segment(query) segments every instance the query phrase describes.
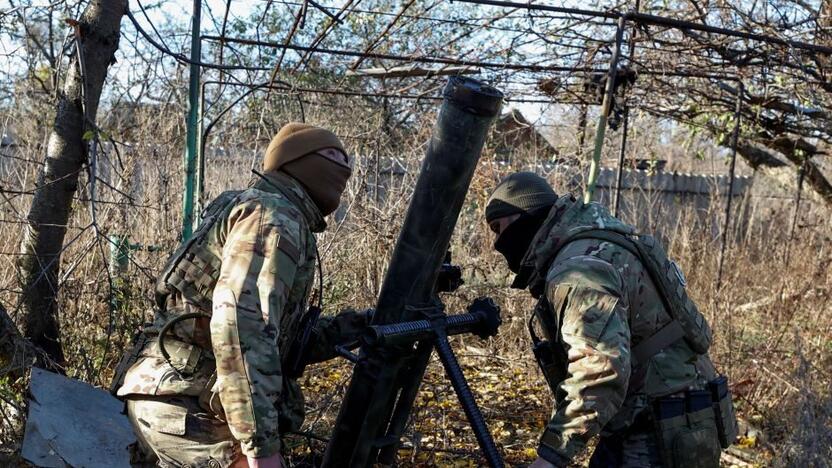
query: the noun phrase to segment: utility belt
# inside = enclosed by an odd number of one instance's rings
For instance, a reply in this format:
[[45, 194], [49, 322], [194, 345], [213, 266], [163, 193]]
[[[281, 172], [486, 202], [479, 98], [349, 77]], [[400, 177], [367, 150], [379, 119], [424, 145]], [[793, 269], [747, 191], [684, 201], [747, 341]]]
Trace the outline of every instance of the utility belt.
[[[684, 418], [688, 415], [704, 411], [714, 417], [721, 447], [726, 448], [733, 443], [738, 433], [737, 423], [730, 390], [725, 376], [720, 376], [709, 382], [707, 390], [693, 391], [686, 392], [685, 397], [667, 397], [654, 400], [654, 419], [657, 423], [665, 420], [665, 424], [675, 425], [679, 418]], [[565, 361], [556, 358], [557, 353], [561, 351], [548, 340], [537, 340], [533, 348], [534, 355], [543, 375], [553, 392], [557, 392], [558, 384], [566, 378], [568, 373]], [[560, 400], [560, 395], [555, 394], [556, 400]]]
[[638, 414], [632, 424], [624, 429], [607, 435], [619, 444], [636, 434], [652, 435], [655, 441], [656, 451], [655, 455], [665, 468], [716, 468], [719, 464], [720, 448], [726, 448], [736, 435], [726, 433], [726, 422], [732, 422], [727, 427], [733, 427], [733, 412], [723, 411], [722, 407], [726, 402], [730, 404], [730, 395], [724, 392], [720, 399], [715, 399], [715, 393], [727, 390], [727, 380], [722, 376], [709, 383], [706, 390], [692, 390], [664, 397], [652, 399], [648, 408]]
[[[725, 376], [719, 376], [709, 382], [704, 390], [693, 390], [672, 396], [653, 399], [651, 403], [652, 411], [647, 412], [648, 418], [638, 418], [627, 430], [641, 432], [656, 432], [663, 462], [667, 468], [698, 467], [708, 468], [717, 466], [721, 448], [726, 448], [734, 442], [738, 431], [730, 390]], [[537, 313], [529, 321], [529, 330], [533, 344], [533, 353], [542, 372], [554, 395], [556, 402], [560, 402], [565, 396], [559, 392], [559, 384], [568, 377], [568, 360], [563, 347], [549, 339], [541, 339], [534, 330], [532, 323]], [[681, 338], [678, 327], [672, 322], [657, 333], [642, 342], [631, 351], [633, 363], [633, 380], [643, 380], [649, 360], [656, 352]], [[543, 326], [555, 331], [558, 324], [547, 323], [547, 314], [540, 314]], [[538, 308], [547, 308], [546, 300], [540, 300]], [[693, 456], [702, 463], [693, 461]]]
[[713, 417], [716, 432], [720, 446], [725, 449], [733, 443], [738, 433], [732, 400], [726, 377], [720, 376], [707, 383], [707, 389], [686, 391], [682, 396], [674, 396], [658, 398], [652, 401], [652, 414], [657, 425], [667, 427], [673, 427], [685, 422], [689, 423], [700, 418], [710, 419], [709, 415]]
[[736, 419], [726, 377], [720, 376], [708, 383], [706, 389], [687, 391], [680, 395], [658, 398], [652, 401], [652, 414], [662, 461], [667, 468], [700, 467], [704, 468], [717, 467], [720, 451], [732, 444], [737, 435]]
[[[213, 390], [217, 379], [215, 360], [212, 352], [197, 345], [184, 342], [168, 335], [162, 345], [161, 335], [141, 331], [135, 336], [131, 348], [122, 358], [117, 367], [111, 387], [111, 393], [116, 396], [120, 387], [124, 384], [126, 375], [129, 369], [141, 358], [162, 358], [166, 360], [172, 370], [181, 378], [187, 378], [199, 374], [201, 379], [208, 379], [200, 384], [200, 389], [196, 397], [201, 408], [221, 420], [225, 421], [225, 414], [218, 394]], [[152, 391], [149, 396], [156, 396]], [[166, 373], [172, 372], [167, 369]], [[157, 377], [164, 380], [162, 376]]]
[[654, 399], [652, 403], [652, 413], [657, 426], [673, 427], [702, 418], [714, 420], [714, 430], [717, 434], [719, 443], [722, 448], [726, 448], [733, 443], [737, 435], [736, 419], [726, 376], [720, 376], [708, 383], [706, 389], [685, 391], [682, 396], [673, 396]]
[[[651, 418], [638, 420], [630, 427], [631, 431], [647, 431], [651, 428], [657, 429], [663, 456], [674, 457], [677, 452], [680, 457], [678, 463], [673, 464], [673, 459], [666, 459], [665, 463], [668, 468], [690, 466], [687, 453], [696, 446], [702, 445], [706, 452], [712, 448], [718, 455], [720, 448], [726, 448], [732, 444], [738, 435], [738, 429], [731, 395], [726, 376], [720, 376], [707, 383], [707, 389], [688, 391], [681, 395], [654, 399], [652, 405]], [[568, 376], [566, 361], [557, 357], [563, 350], [548, 340], [540, 340], [533, 333], [533, 351], [539, 366], [557, 401], [561, 401], [564, 395], [558, 395], [558, 384]]]

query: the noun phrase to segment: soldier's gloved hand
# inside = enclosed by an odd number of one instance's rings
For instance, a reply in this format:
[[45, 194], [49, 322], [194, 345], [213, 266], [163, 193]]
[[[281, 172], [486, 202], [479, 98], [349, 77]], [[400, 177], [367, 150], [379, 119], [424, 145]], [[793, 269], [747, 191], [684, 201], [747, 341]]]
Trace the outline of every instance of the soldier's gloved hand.
[[340, 344], [356, 341], [361, 334], [363, 334], [365, 328], [369, 326], [375, 313], [375, 309], [369, 308], [361, 310], [357, 310], [352, 308], [342, 309], [332, 320], [338, 324], [338, 329], [342, 336]]
[[558, 468], [553, 464], [546, 460], [542, 458], [538, 457], [533, 463], [528, 466], [528, 468]]
[[355, 312], [364, 319], [364, 327], [369, 326], [369, 325], [372, 321], [373, 317], [375, 313], [375, 309], [370, 308]]
[[490, 297], [481, 297], [474, 300], [467, 308], [467, 313], [480, 314], [480, 320], [477, 329], [473, 332], [483, 340], [496, 335], [501, 324], [500, 308]]
[[372, 319], [374, 309], [357, 310], [348, 308], [340, 311], [337, 315], [324, 315], [320, 317], [315, 327], [314, 333], [304, 352], [306, 364], [313, 364], [336, 358], [339, 354], [335, 349], [339, 347], [349, 350], [359, 347], [359, 339], [363, 334]]
[[283, 462], [281, 454], [279, 452], [269, 457], [263, 458], [259, 458], [247, 457], [248, 463], [249, 468], [282, 468], [285, 466]]

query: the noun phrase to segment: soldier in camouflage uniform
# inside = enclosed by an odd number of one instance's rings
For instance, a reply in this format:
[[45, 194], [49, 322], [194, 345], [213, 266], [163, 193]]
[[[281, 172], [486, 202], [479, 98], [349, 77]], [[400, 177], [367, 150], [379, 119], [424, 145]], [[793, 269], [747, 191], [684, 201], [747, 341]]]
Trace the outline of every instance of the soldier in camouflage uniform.
[[[153, 324], [144, 329], [134, 350], [123, 359], [113, 388], [127, 403], [128, 415], [136, 431], [142, 460], [167, 467], [281, 466], [281, 435], [299, 429], [304, 417], [304, 400], [295, 375], [287, 375], [286, 351], [299, 339], [300, 325], [313, 284], [317, 249], [315, 235], [326, 228], [324, 217], [336, 209], [351, 172], [351, 161], [338, 138], [327, 130], [293, 122], [280, 129], [265, 153], [262, 175], [247, 190], [223, 193], [206, 208], [200, 228], [171, 257], [157, 285], [157, 307]], [[303, 357], [309, 363], [333, 358], [335, 345], [354, 342], [367, 323], [367, 313], [347, 312], [319, 319]]]
[[[695, 352], [681, 334], [637, 252], [613, 236], [633, 237], [635, 229], [611, 216], [605, 208], [596, 203], [585, 204], [568, 195], [558, 198], [545, 179], [529, 172], [513, 174], [502, 181], [491, 196], [486, 209], [487, 222], [496, 236], [495, 249], [504, 255], [511, 270], [517, 274], [512, 287], [529, 290], [539, 301], [529, 325], [539, 362], [557, 403], [540, 441], [535, 467], [568, 466], [594, 436], [601, 435], [590, 462], [590, 467], [717, 467], [722, 441], [708, 383], [717, 377], [707, 354]], [[703, 317], [700, 332], [710, 341], [710, 332]], [[599, 231], [614, 233], [611, 238], [599, 239]], [[725, 420], [733, 423], [733, 409]]]

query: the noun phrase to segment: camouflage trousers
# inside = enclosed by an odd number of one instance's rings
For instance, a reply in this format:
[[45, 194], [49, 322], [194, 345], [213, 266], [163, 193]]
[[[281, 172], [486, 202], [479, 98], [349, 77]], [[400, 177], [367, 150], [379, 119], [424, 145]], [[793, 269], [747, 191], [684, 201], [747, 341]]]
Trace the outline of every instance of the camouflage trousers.
[[127, 398], [127, 414], [136, 434], [137, 442], [131, 449], [131, 464], [140, 467], [159, 466], [165, 468], [206, 468], [247, 467], [248, 463], [242, 454], [226, 423], [201, 409], [196, 397], [175, 396], [171, 397]]
[[[678, 453], [675, 446], [671, 452], [662, 452], [657, 431], [651, 424], [640, 424], [639, 427], [627, 429], [619, 433], [602, 436], [599, 441], [589, 463], [589, 468], [663, 468], [698, 467], [719, 468], [719, 450], [712, 445], [717, 443], [715, 430], [713, 433], [706, 431], [683, 433], [679, 436], [688, 438], [686, 453]], [[667, 461], [671, 466], [667, 465], [663, 460]]]
[[589, 468], [658, 468], [663, 467], [660, 456], [656, 433], [649, 431], [627, 431], [621, 434], [616, 434], [608, 436], [602, 436], [590, 460]]

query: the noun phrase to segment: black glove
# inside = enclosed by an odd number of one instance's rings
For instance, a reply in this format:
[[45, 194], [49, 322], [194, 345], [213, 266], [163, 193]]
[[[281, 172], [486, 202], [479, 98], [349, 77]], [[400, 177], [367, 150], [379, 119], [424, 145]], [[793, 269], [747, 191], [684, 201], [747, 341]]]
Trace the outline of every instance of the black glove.
[[482, 315], [479, 324], [474, 333], [482, 339], [486, 339], [496, 335], [499, 327], [502, 323], [500, 315], [501, 308], [489, 297], [482, 297], [476, 299], [468, 306], [467, 310], [469, 313]]

